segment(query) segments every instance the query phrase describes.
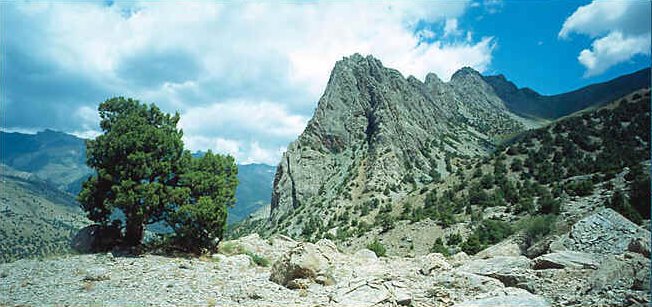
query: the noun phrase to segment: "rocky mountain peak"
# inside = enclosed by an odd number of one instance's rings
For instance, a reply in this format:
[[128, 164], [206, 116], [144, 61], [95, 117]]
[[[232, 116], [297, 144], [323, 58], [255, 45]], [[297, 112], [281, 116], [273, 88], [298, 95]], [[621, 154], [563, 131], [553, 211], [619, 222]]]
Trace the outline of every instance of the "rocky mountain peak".
[[468, 78], [473, 78], [477, 79], [478, 78], [482, 79], [482, 75], [476, 70], [470, 67], [466, 66], [467, 67], [463, 67], [455, 72], [451, 77], [451, 82], [457, 82], [461, 80], [470, 79]]
[[[407, 79], [398, 71], [384, 66], [374, 57], [355, 54], [337, 62], [313, 117], [304, 131], [289, 147], [277, 169], [271, 205], [271, 224], [284, 219], [296, 209], [328, 205], [328, 210], [320, 210], [320, 219], [327, 221], [340, 212], [338, 207], [348, 207], [379, 194], [388, 199], [395, 197], [448, 173], [446, 166], [450, 155], [483, 155], [488, 152], [493, 138], [499, 133], [512, 133], [523, 128], [518, 121], [505, 113], [507, 109], [498, 107], [500, 100], [476, 71], [469, 68], [463, 69], [457, 74], [458, 78], [471, 81], [443, 83], [435, 74], [428, 74], [424, 84], [413, 77]], [[443, 141], [449, 134], [456, 135], [455, 140]]]

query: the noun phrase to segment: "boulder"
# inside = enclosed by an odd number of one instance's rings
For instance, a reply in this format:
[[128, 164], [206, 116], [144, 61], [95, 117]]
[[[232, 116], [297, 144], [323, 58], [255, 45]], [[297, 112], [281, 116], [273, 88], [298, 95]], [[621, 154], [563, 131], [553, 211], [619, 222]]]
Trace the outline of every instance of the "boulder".
[[94, 268], [90, 268], [85, 270], [83, 280], [86, 281], [98, 281], [109, 280], [110, 278], [110, 272], [108, 269], [100, 267], [96, 267]]
[[464, 252], [462, 251], [459, 252], [449, 257], [449, 264], [450, 262], [453, 266], [457, 266], [461, 265], [470, 259], [470, 256]]
[[119, 244], [122, 236], [121, 235], [120, 228], [116, 225], [105, 226], [94, 224], [85, 227], [78, 231], [78, 233], [73, 238], [70, 244], [72, 249], [80, 253], [86, 253], [105, 252], [110, 250], [114, 247]]
[[545, 254], [549, 252], [551, 243], [559, 238], [556, 236], [552, 236], [535, 243], [528, 247], [524, 254], [527, 257], [532, 259], [540, 256]]
[[375, 306], [384, 303], [389, 303], [393, 305], [409, 306], [412, 302], [412, 296], [406, 285], [399, 281], [394, 280], [390, 281], [383, 281], [383, 279], [368, 279], [352, 283], [352, 285], [337, 290], [332, 300], [342, 306]]
[[456, 293], [466, 296], [488, 292], [505, 288], [499, 280], [492, 278], [475, 274], [457, 270], [450, 270], [452, 271], [447, 271], [434, 275], [434, 284], [446, 290], [454, 297]]
[[368, 249], [361, 249], [359, 250], [353, 254], [353, 258], [358, 259], [356, 260], [373, 261], [378, 261], [378, 258], [376, 254], [372, 251]]
[[498, 272], [507, 272], [516, 269], [529, 269], [531, 266], [531, 260], [523, 256], [512, 257], [504, 256], [496, 257], [485, 259], [472, 260], [459, 267], [458, 270], [485, 276]]
[[493, 257], [504, 256], [508, 256], [515, 257], [521, 255], [521, 250], [518, 244], [510, 240], [507, 240], [491, 246], [477, 253], [473, 258], [484, 259]]
[[582, 252], [568, 251], [561, 251], [558, 252], [547, 254], [535, 258], [533, 267], [535, 270], [548, 269], [562, 269], [566, 268], [585, 269], [597, 269], [600, 264], [600, 261], [597, 255]]
[[375, 280], [377, 281], [363, 281], [352, 285], [352, 286], [340, 289], [332, 298], [334, 302], [342, 306], [374, 306], [384, 302], [389, 302], [392, 298], [392, 294], [381, 281]]
[[310, 243], [300, 243], [294, 248], [286, 253], [278, 260], [274, 263], [271, 269], [270, 280], [276, 283], [289, 288], [303, 288], [308, 283], [320, 280], [324, 280], [324, 278], [318, 279], [318, 276], [327, 276], [326, 270], [329, 268], [329, 258], [327, 258], [317, 245]]
[[650, 240], [649, 236], [644, 238], [633, 238], [628, 245], [628, 246], [627, 250], [631, 252], [638, 253], [642, 255], [647, 258], [650, 258]]
[[650, 232], [633, 223], [615, 211], [609, 208], [603, 208], [595, 213], [580, 220], [572, 226], [570, 232], [562, 236], [557, 240], [551, 243], [550, 250], [554, 252], [563, 250], [578, 251], [599, 254], [621, 254], [628, 250], [632, 240], [639, 239], [643, 242], [649, 242]]
[[649, 291], [650, 287], [650, 263], [649, 259], [637, 254], [632, 253], [627, 255], [610, 256], [604, 260], [596, 271], [589, 278], [593, 291], [599, 291], [603, 289], [628, 289], [645, 290]]
[[479, 275], [490, 277], [500, 280], [505, 286], [515, 286], [526, 283], [534, 277], [530, 274], [531, 260], [524, 256], [512, 257], [503, 256], [486, 259], [473, 260], [459, 267], [458, 270]]
[[449, 270], [453, 267], [447, 262], [445, 257], [441, 254], [437, 253], [432, 253], [425, 256], [419, 258], [419, 262], [421, 263], [420, 267], [419, 272], [424, 275], [430, 275], [434, 271]]

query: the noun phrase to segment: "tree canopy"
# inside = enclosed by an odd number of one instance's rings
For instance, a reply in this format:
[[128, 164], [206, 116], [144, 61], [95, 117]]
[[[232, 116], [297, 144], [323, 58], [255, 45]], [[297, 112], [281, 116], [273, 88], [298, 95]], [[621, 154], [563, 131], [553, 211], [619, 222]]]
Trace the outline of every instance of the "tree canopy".
[[210, 152], [200, 158], [193, 158], [189, 151], [185, 150], [182, 140], [183, 132], [177, 128], [179, 114], [166, 114], [153, 104], [147, 105], [130, 98], [116, 97], [99, 104], [100, 126], [103, 133], [93, 140], [87, 141], [87, 163], [96, 173], [84, 183], [78, 199], [90, 219], [102, 225], [107, 225], [116, 210], [120, 210], [125, 216], [124, 243], [131, 246], [140, 244], [143, 238], [145, 225], [157, 222], [167, 222], [178, 236], [200, 248], [211, 247], [210, 242], [222, 237], [226, 219], [226, 206], [234, 205], [237, 168], [232, 157], [215, 155]]

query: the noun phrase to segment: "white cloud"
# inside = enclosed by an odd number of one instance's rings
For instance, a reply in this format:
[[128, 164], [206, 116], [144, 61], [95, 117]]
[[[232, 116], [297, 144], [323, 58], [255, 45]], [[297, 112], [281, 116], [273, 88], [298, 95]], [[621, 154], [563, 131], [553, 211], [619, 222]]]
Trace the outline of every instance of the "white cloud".
[[460, 32], [458, 28], [458, 20], [455, 18], [450, 18], [446, 20], [444, 28], [444, 36], [458, 35]]
[[579, 7], [571, 16], [566, 19], [558, 35], [560, 38], [567, 39], [573, 33], [586, 35], [594, 39], [591, 48], [582, 50], [578, 57], [579, 62], [586, 67], [585, 77], [601, 74], [613, 66], [626, 61], [639, 54], [650, 54], [651, 18], [651, 9], [649, 1], [593, 1], [592, 3]]
[[307, 117], [289, 113], [284, 106], [278, 103], [247, 101], [238, 100], [216, 103], [206, 106], [191, 107], [181, 115], [180, 127], [184, 130], [184, 140], [188, 148], [192, 150], [204, 150], [211, 149], [217, 152], [229, 153], [242, 163], [262, 162], [272, 164], [276, 164], [282, 153], [278, 148], [284, 149], [287, 143], [302, 132], [308, 120]]
[[637, 54], [650, 54], [650, 35], [638, 36], [626, 38], [619, 32], [613, 32], [608, 35], [593, 42], [591, 49], [584, 49], [578, 57], [579, 62], [586, 67], [586, 76], [588, 77], [601, 74], [612, 66], [628, 60]]
[[[301, 132], [327, 82], [330, 71], [337, 60], [354, 53], [372, 54], [382, 60], [385, 65], [398, 69], [405, 74], [422, 78], [430, 71], [447, 80], [461, 66], [471, 66], [482, 72], [489, 67], [495, 42], [491, 37], [472, 39], [470, 32], [460, 28], [458, 22], [470, 5], [469, 1], [433, 2], [429, 1], [393, 2], [386, 1], [340, 2], [321, 1], [280, 5], [266, 2], [223, 3], [207, 2], [176, 3], [166, 2], [135, 2], [127, 1], [108, 6], [90, 2], [58, 3], [29, 2], [12, 7], [6, 15], [13, 14], [6, 32], [22, 31], [15, 38], [9, 37], [8, 43], [28, 54], [32, 63], [49, 63], [48, 71], [66, 72], [98, 87], [96, 91], [79, 97], [73, 110], [80, 123], [69, 131], [92, 131], [97, 127], [96, 104], [113, 95], [131, 96], [148, 103], [155, 102], [168, 112], [180, 111], [187, 144], [195, 149], [222, 148], [243, 161], [270, 160]], [[447, 25], [441, 34], [429, 29], [416, 30], [419, 23]], [[467, 40], [445, 41], [444, 35], [465, 34]]]

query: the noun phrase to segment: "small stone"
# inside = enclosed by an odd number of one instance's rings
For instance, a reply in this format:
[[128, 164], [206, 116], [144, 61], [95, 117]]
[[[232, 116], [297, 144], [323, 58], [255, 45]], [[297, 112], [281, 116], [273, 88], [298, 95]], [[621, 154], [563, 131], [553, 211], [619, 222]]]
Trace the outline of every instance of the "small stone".
[[86, 270], [85, 275], [83, 279], [86, 281], [98, 281], [109, 280], [110, 278], [110, 273], [107, 269], [103, 268], [92, 268]]

